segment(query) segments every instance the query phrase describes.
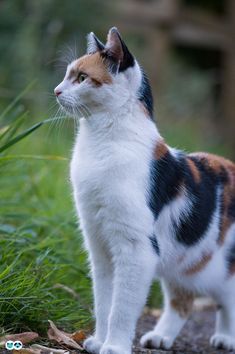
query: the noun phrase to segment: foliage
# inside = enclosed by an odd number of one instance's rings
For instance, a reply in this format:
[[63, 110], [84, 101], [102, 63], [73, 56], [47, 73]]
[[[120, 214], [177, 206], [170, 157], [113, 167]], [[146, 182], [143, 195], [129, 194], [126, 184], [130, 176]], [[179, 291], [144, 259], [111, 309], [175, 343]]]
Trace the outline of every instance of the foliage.
[[40, 1], [32, 0], [18, 0], [12, 1], [2, 0], [0, 6], [0, 30], [1, 34], [0, 47], [1, 54], [0, 61], [0, 95], [10, 102], [16, 93], [20, 91], [31, 81], [37, 78], [37, 83], [34, 88], [27, 96], [27, 104], [31, 112], [45, 111], [45, 107], [48, 103], [48, 96], [46, 92], [51, 90], [59, 76], [64, 74], [67, 63], [74, 58], [76, 52], [83, 53], [85, 49], [87, 33], [92, 30], [100, 34], [103, 26], [107, 31], [106, 24], [106, 20], [108, 16], [108, 10], [109, 6], [104, 7], [104, 1], [92, 0], [79, 0], [75, 1], [71, 0], [66, 1], [60, 0], [44, 0]]
[[[38, 330], [42, 332], [46, 331], [48, 318], [53, 320], [64, 328], [79, 328], [89, 322], [91, 317], [90, 308], [91, 301], [90, 290], [90, 281], [85, 260], [85, 255], [82, 250], [81, 239], [76, 222], [67, 181], [68, 171], [68, 159], [60, 155], [37, 155], [36, 151], [44, 136], [38, 133], [32, 137], [26, 137], [32, 132], [50, 120], [45, 120], [26, 129], [22, 126], [27, 116], [26, 111], [17, 115], [19, 98], [1, 114], [0, 144], [1, 148], [0, 160], [1, 182], [0, 215], [0, 309], [1, 315], [0, 326], [5, 330], [20, 330], [25, 329]], [[59, 144], [57, 148], [58, 154], [69, 147], [69, 142], [64, 140], [63, 145]], [[56, 150], [56, 144], [50, 147], [51, 137], [50, 141], [45, 141], [44, 151]], [[29, 152], [28, 145], [30, 141], [30, 154], [20, 154], [21, 150]], [[12, 118], [6, 121], [6, 113]], [[74, 291], [68, 292], [66, 286]]]

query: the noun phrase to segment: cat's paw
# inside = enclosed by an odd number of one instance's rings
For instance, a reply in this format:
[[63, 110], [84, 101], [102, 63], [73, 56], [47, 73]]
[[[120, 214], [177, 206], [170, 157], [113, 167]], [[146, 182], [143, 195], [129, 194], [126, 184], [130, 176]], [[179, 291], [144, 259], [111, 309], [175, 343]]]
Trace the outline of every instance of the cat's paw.
[[100, 354], [131, 354], [131, 351], [125, 350], [126, 349], [120, 346], [116, 345], [114, 345], [104, 344], [101, 349]]
[[83, 344], [83, 348], [89, 353], [94, 354], [99, 354], [102, 346], [102, 342], [98, 341], [95, 337], [91, 336], [85, 340]]
[[218, 349], [224, 349], [231, 350], [235, 350], [235, 339], [231, 336], [223, 334], [215, 334], [211, 337], [210, 342], [210, 344], [214, 347]]
[[141, 337], [140, 342], [141, 346], [146, 348], [159, 349], [159, 348], [164, 349], [169, 349], [171, 348], [173, 344], [173, 340], [171, 337], [167, 336], [159, 335], [155, 332], [154, 331], [150, 331]]

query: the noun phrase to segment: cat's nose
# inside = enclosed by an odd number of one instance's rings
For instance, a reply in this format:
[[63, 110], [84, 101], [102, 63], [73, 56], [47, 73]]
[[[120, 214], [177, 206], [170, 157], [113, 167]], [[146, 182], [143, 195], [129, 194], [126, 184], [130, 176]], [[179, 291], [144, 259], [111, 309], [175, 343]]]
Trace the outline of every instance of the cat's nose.
[[55, 88], [54, 92], [57, 97], [62, 93], [62, 91], [56, 88]]

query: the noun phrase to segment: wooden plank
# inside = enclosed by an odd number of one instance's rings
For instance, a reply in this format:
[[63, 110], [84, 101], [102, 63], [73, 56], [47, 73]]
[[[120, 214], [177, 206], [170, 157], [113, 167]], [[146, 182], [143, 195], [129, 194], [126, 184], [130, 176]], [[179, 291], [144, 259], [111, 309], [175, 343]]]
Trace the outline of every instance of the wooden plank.
[[170, 25], [175, 18], [180, 0], [161, 0], [150, 2], [131, 0], [126, 1], [120, 0], [118, 4], [118, 10], [122, 14], [122, 18], [123, 22], [128, 21], [132, 18], [139, 24], [145, 24], [147, 23], [149, 27], [157, 24], [160, 25]]
[[209, 49], [228, 50], [230, 43], [226, 34], [222, 32], [210, 31], [199, 24], [193, 24], [189, 22], [179, 22], [172, 30], [171, 35], [172, 33], [172, 40], [177, 44], [181, 44], [200, 47], [205, 47]]

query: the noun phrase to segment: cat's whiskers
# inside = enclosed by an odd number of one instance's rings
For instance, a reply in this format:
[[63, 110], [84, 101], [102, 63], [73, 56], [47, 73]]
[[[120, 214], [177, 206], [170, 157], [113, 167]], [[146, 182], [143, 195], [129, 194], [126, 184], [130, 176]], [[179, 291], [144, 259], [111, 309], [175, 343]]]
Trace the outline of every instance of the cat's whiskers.
[[80, 103], [79, 103], [82, 108], [83, 106], [83, 108], [87, 114], [87, 116], [91, 115], [91, 111], [90, 110], [87, 106], [87, 105]]
[[76, 59], [77, 59], [76, 48], [72, 48], [71, 46], [67, 45], [66, 48], [66, 52], [63, 52], [62, 50], [63, 56], [63, 60], [67, 62], [67, 64], [71, 63], [73, 61]]
[[50, 126], [50, 132], [53, 129], [57, 134], [57, 138], [58, 138], [61, 122], [67, 119], [67, 118], [62, 117], [64, 116], [64, 113], [61, 107], [59, 105], [59, 107], [55, 115], [55, 117], [51, 123]]

